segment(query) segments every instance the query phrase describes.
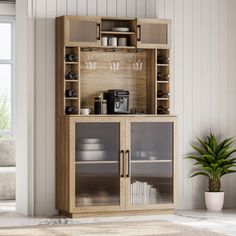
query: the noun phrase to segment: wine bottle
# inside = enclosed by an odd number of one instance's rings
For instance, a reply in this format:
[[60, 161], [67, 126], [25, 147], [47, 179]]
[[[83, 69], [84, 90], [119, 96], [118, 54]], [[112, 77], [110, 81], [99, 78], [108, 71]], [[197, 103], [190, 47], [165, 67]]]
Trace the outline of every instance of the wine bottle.
[[169, 108], [166, 108], [161, 105], [158, 105], [157, 109], [157, 113], [160, 114], [169, 114]]
[[72, 71], [68, 71], [70, 72], [66, 72], [66, 75], [65, 73], [66, 80], [76, 80], [78, 76], [78, 74]]
[[77, 108], [73, 106], [66, 106], [65, 113], [68, 114], [77, 114]]
[[65, 61], [68, 62], [77, 62], [77, 58], [78, 59], [76, 55], [71, 53], [72, 54], [67, 54], [65, 57]]
[[169, 64], [170, 57], [169, 59], [169, 57], [165, 57], [161, 55], [158, 55], [157, 58], [157, 63], [160, 64]]
[[157, 93], [157, 97], [160, 98], [168, 98], [169, 96], [169, 92], [163, 92], [162, 90], [158, 90]]
[[169, 79], [169, 74], [163, 74], [160, 72], [158, 72], [157, 75], [157, 80], [160, 81], [168, 81]]
[[66, 97], [76, 97], [76, 91], [73, 89], [67, 89], [65, 93]]

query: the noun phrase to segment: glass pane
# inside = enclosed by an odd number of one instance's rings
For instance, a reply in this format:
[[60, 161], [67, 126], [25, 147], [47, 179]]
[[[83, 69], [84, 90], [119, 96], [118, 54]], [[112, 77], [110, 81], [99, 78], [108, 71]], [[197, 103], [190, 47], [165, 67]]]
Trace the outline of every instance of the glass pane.
[[11, 23], [0, 23], [0, 36], [1, 34], [0, 41], [0, 59], [7, 60], [11, 59], [11, 33], [12, 35], [11, 28]]
[[10, 131], [11, 127], [11, 101], [7, 99], [0, 99], [0, 131]]
[[97, 42], [97, 22], [95, 21], [82, 21], [70, 20], [69, 23], [69, 29], [70, 41], [73, 42]]
[[146, 23], [141, 25], [141, 40], [143, 44], [166, 44], [168, 43], [167, 34], [167, 24], [148, 24]]
[[0, 67], [0, 130], [10, 130], [11, 126], [11, 65], [7, 64], [1, 64]]
[[173, 171], [172, 167], [173, 151], [173, 124], [170, 122], [136, 122], [131, 124], [131, 194], [130, 199], [132, 205], [138, 205], [164, 203], [169, 203], [173, 202]]
[[137, 205], [154, 204], [173, 203], [173, 192], [172, 163], [150, 163], [146, 162], [144, 163], [132, 163], [131, 170], [131, 205]]
[[119, 168], [118, 163], [111, 164], [107, 163], [94, 164], [90, 163], [91, 164], [77, 164], [76, 167], [76, 206], [85, 205], [91, 205], [95, 206], [104, 205], [120, 205], [120, 197]]
[[120, 203], [119, 161], [120, 145], [120, 127], [119, 123], [104, 123], [95, 122], [91, 123], [76, 123], [76, 160], [76, 182], [76, 205], [119, 205]]
[[172, 160], [173, 144], [172, 141], [172, 123], [162, 122], [139, 122], [131, 124], [131, 156], [132, 160]]

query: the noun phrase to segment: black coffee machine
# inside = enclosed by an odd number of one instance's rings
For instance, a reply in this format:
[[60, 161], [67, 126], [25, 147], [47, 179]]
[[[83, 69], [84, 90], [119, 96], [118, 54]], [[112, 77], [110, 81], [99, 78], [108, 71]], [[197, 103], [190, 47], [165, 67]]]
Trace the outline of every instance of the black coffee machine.
[[123, 90], [108, 90], [107, 95], [107, 113], [110, 114], [129, 114], [129, 91]]

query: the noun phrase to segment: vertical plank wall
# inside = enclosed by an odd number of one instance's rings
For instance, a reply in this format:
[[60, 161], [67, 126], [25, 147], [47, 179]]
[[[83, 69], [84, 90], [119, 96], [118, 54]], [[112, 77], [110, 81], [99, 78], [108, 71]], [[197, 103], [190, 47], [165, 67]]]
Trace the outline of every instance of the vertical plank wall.
[[[173, 59], [173, 77], [171, 95], [172, 113], [178, 116], [178, 142], [179, 153], [178, 160], [179, 180], [179, 208], [191, 209], [204, 206], [204, 194], [207, 184], [205, 179], [200, 177], [193, 179], [188, 178], [192, 169], [192, 162], [184, 159], [184, 155], [191, 151], [190, 145], [196, 137], [201, 137], [205, 135], [211, 130], [221, 137], [228, 136], [236, 136], [236, 61], [236, 31], [234, 24], [236, 17], [234, 13], [236, 9], [236, 1], [232, 0], [39, 0], [35, 0], [36, 28], [35, 32], [36, 100], [35, 115], [36, 119], [35, 138], [36, 151], [35, 168], [35, 210], [37, 215], [49, 215], [55, 213], [55, 98], [55, 17], [66, 14], [73, 15], [130, 16], [148, 18], [169, 18], [173, 20], [173, 49], [171, 55]], [[223, 188], [226, 193], [226, 207], [236, 206], [236, 176], [232, 176], [223, 179]]]

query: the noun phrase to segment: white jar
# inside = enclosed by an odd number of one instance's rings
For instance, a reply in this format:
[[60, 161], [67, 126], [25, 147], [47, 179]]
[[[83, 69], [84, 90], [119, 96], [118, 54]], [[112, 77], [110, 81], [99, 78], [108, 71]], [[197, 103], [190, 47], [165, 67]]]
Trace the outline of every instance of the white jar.
[[127, 46], [127, 38], [118, 38], [118, 46]]
[[110, 38], [109, 39], [109, 46], [117, 46], [117, 37], [112, 37]]
[[102, 46], [107, 46], [108, 44], [108, 37], [102, 37]]

